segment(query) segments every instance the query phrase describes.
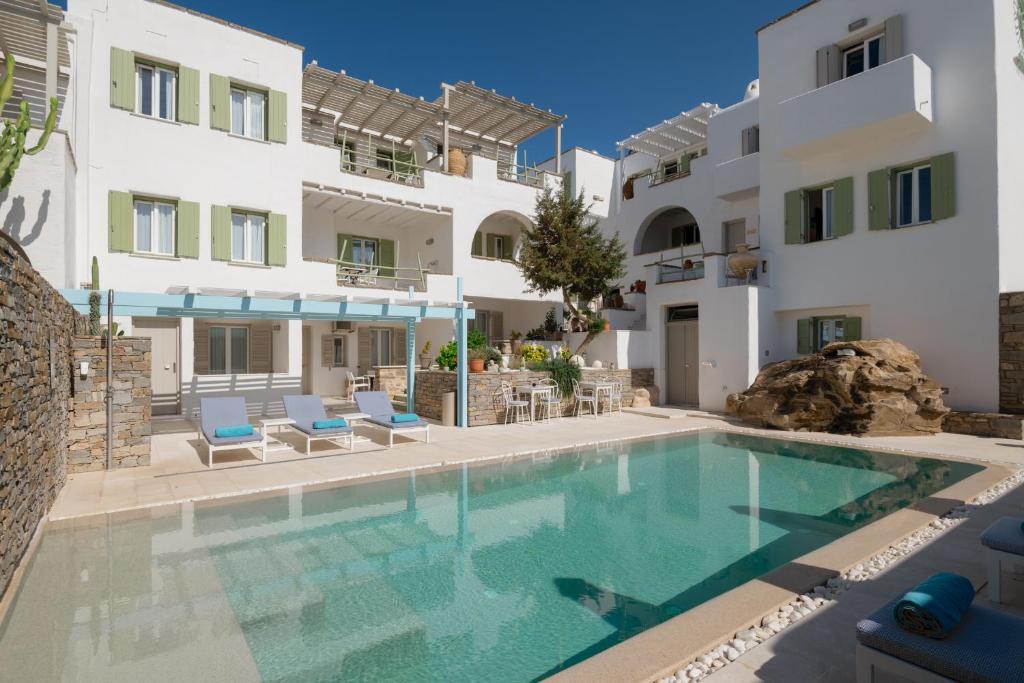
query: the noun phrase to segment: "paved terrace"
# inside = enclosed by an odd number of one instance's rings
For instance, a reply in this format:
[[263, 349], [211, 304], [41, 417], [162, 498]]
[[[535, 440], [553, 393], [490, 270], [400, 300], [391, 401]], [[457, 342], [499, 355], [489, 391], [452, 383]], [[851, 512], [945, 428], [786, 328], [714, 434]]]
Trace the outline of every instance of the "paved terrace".
[[[191, 423], [182, 419], [154, 420], [151, 467], [71, 475], [49, 517], [55, 519], [157, 505], [192, 499], [212, 498], [389, 473], [416, 468], [508, 458], [530, 452], [577, 447], [614, 440], [684, 432], [704, 428], [721, 428], [780, 437], [780, 433], [746, 428], [719, 415], [657, 408], [590, 418], [568, 418], [530, 425], [497, 425], [464, 430], [433, 425], [430, 444], [400, 438], [392, 450], [382, 444], [380, 431], [360, 427], [354, 452], [315, 442], [310, 457], [289, 451], [271, 453], [263, 464], [249, 451], [218, 452], [213, 469], [206, 466], [206, 453]], [[1024, 487], [976, 511], [971, 518], [874, 577], [841, 594], [835, 602], [828, 604], [711, 676], [711, 681], [854, 681], [854, 623], [896, 595], [941, 568], [969, 576], [979, 593], [978, 602], [985, 602], [985, 565], [977, 535], [993, 519], [1004, 514], [1024, 515]], [[789, 434], [787, 438], [850, 445], [856, 447], [980, 460], [1010, 465], [992, 472], [998, 478], [1024, 464], [1024, 443], [951, 434], [933, 436], [856, 438], [822, 434]], [[1024, 573], [1003, 584], [1010, 610], [1024, 616]], [[665, 656], [685, 654], [683, 641], [644, 637]], [[645, 649], [632, 653], [619, 646], [624, 665], [641, 680], [650, 678], [642, 661], [634, 668], [626, 663]], [[282, 439], [301, 449], [299, 438], [285, 430]], [[569, 670], [567, 680], [584, 671]], [[354, 410], [347, 406], [339, 406], [339, 413]]]

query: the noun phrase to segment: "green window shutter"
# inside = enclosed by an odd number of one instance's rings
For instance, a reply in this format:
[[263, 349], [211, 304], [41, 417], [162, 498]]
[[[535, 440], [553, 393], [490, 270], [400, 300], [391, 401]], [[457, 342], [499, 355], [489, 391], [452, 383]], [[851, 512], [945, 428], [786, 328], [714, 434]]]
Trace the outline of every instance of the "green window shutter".
[[861, 339], [862, 318], [858, 317], [844, 317], [844, 334], [843, 341], [856, 341]]
[[852, 176], [834, 181], [833, 188], [833, 236], [837, 237], [852, 234], [854, 227], [854, 204], [853, 200], [854, 190], [854, 181]]
[[404, 177], [415, 176], [419, 175], [416, 165], [415, 151], [409, 151], [395, 150], [395, 170]]
[[231, 207], [213, 205], [211, 209], [211, 259], [226, 261], [231, 260]]
[[110, 191], [108, 195], [109, 233], [109, 250], [113, 252], [132, 252], [134, 243], [133, 234], [134, 223], [133, 200], [131, 193], [124, 192]]
[[477, 231], [474, 235], [472, 245], [471, 255], [476, 256], [483, 256], [483, 233]]
[[679, 165], [678, 174], [686, 174], [690, 172], [691, 160], [691, 156], [688, 154], [684, 154], [679, 161]]
[[891, 228], [891, 218], [890, 203], [891, 189], [890, 180], [891, 174], [889, 169], [879, 169], [868, 174], [868, 198], [869, 202], [868, 213], [868, 230], [886, 230]]
[[283, 92], [270, 89], [268, 101], [268, 139], [273, 142], [287, 143], [287, 94]]
[[338, 233], [337, 236], [337, 256], [338, 260], [349, 262], [352, 262], [353, 252], [353, 239], [351, 235]]
[[903, 33], [903, 19], [902, 15], [895, 15], [885, 20], [884, 25], [884, 55], [883, 60], [886, 62], [892, 61], [904, 56]]
[[801, 354], [808, 354], [813, 352], [813, 336], [814, 318], [807, 318], [797, 320], [797, 352]]
[[135, 110], [135, 65], [133, 52], [111, 46], [110, 55], [110, 70], [111, 74], [110, 91], [110, 106], [129, 110]]
[[380, 239], [379, 242], [379, 251], [378, 262], [380, 267], [379, 274], [385, 277], [395, 277], [395, 272], [394, 268], [396, 264], [396, 241]]
[[177, 257], [190, 258], [199, 258], [199, 203], [187, 201], [179, 201], [177, 207], [176, 246]]
[[275, 266], [285, 266], [287, 263], [287, 218], [284, 214], [270, 213], [268, 217], [267, 261], [268, 265]]
[[511, 261], [513, 258], [513, 238], [506, 234], [503, 239], [501, 259]]
[[227, 77], [210, 73], [210, 127], [214, 129], [229, 131], [231, 127], [230, 96], [230, 81]]
[[931, 158], [931, 183], [932, 205], [932, 219], [936, 221], [946, 219], [956, 215], [956, 181], [954, 152]]
[[177, 120], [182, 123], [199, 124], [199, 74], [198, 70], [182, 66], [178, 68], [177, 85]]
[[785, 244], [801, 244], [803, 240], [802, 207], [803, 190], [796, 190], [785, 193], [784, 206], [785, 215], [784, 219], [785, 239]]
[[496, 248], [496, 244], [495, 235], [491, 234], [485, 234], [486, 250], [486, 256], [490, 258], [497, 258]]

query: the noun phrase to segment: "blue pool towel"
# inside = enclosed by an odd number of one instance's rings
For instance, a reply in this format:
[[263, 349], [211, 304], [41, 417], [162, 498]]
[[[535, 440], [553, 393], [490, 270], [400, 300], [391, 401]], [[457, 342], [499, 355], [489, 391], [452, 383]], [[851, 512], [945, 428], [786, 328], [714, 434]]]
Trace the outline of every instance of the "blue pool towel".
[[340, 418], [333, 419], [313, 420], [312, 425], [313, 429], [328, 429], [343, 428], [348, 426], [347, 420]]
[[419, 420], [418, 416], [414, 413], [403, 413], [399, 414], [395, 414], [391, 416], [391, 423], [399, 423], [414, 422]]
[[894, 606], [894, 618], [901, 627], [910, 632], [932, 638], [941, 639], [947, 637], [957, 626], [970, 606], [974, 596], [974, 589], [969, 580], [957, 574], [943, 572], [932, 576], [904, 595]]
[[219, 427], [215, 429], [215, 436], [219, 438], [224, 438], [246, 436], [250, 436], [254, 434], [254, 427], [250, 424], [233, 426], [223, 427]]

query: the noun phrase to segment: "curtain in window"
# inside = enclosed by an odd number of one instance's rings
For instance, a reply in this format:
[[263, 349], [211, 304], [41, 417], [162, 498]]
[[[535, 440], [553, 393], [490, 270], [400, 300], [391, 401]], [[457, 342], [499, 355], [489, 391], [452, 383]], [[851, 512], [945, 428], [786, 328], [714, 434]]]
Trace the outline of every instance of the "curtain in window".
[[245, 241], [246, 219], [244, 214], [232, 214], [232, 225], [231, 248], [232, 260], [239, 261], [245, 260]]
[[174, 254], [174, 211], [172, 206], [168, 204], [157, 204], [158, 251], [163, 254]]
[[153, 207], [151, 203], [145, 202], [140, 202], [135, 204], [136, 212], [136, 243], [135, 247], [136, 251], [145, 252], [152, 252], [152, 213]]
[[265, 218], [261, 216], [249, 216], [250, 234], [250, 249], [249, 260], [263, 262], [265, 254], [265, 245], [264, 241], [265, 231]]
[[237, 90], [231, 90], [231, 132], [238, 135], [245, 135], [245, 93]]
[[209, 374], [225, 374], [226, 370], [226, 359], [225, 328], [221, 327], [209, 327]]
[[247, 358], [248, 352], [248, 330], [244, 328], [230, 328], [231, 358], [231, 373], [235, 374], [247, 372], [248, 366]]
[[141, 66], [138, 70], [139, 78], [139, 113], [146, 115], [152, 115], [152, 69]]
[[262, 93], [249, 92], [250, 108], [250, 136], [259, 139], [265, 139], [264, 125], [265, 117], [265, 97]]
[[172, 119], [174, 108], [173, 104], [174, 92], [174, 73], [162, 70], [158, 72], [159, 74], [159, 91], [160, 95], [159, 108], [159, 117], [165, 119]]

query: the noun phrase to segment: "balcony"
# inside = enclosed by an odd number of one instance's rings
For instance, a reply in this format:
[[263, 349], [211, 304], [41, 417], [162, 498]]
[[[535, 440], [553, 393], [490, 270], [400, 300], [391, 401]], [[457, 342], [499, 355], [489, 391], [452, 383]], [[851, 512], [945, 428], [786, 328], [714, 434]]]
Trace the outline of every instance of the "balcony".
[[781, 102], [778, 116], [780, 149], [788, 156], [803, 159], [816, 156], [844, 154], [867, 144], [876, 145], [927, 129], [932, 124], [932, 76], [930, 67], [915, 55], [908, 55], [864, 72]]
[[737, 201], [754, 196], [758, 193], [760, 180], [759, 169], [759, 153], [754, 152], [716, 165], [714, 179], [714, 192], [718, 198], [728, 201]]

